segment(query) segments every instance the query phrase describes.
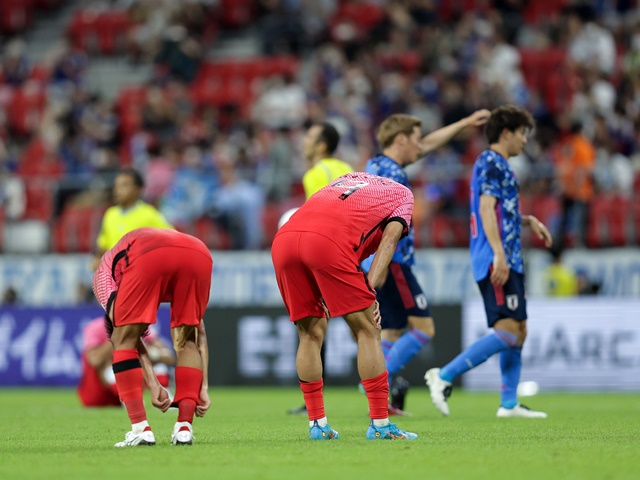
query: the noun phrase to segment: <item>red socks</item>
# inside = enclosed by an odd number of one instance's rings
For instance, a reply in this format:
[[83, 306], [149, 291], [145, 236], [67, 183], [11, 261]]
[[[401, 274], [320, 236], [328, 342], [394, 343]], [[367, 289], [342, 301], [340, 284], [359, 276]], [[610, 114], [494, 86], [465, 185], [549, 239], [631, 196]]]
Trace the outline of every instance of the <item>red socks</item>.
[[146, 420], [146, 414], [143, 402], [142, 394], [143, 386], [143, 373], [136, 348], [126, 350], [115, 350], [113, 356], [113, 370], [115, 375], [117, 388], [121, 400], [125, 405], [132, 425]]
[[305, 403], [310, 421], [320, 419], [326, 416], [325, 413], [323, 395], [323, 379], [321, 378], [320, 380], [312, 382], [306, 382], [300, 381], [300, 387], [303, 393]]
[[371, 419], [384, 419], [388, 418], [388, 397], [389, 393], [388, 374], [386, 370], [381, 374], [372, 378], [362, 380], [362, 384], [365, 390], [369, 402], [370, 416]]
[[192, 424], [196, 406], [198, 402], [203, 379], [203, 374], [202, 370], [196, 368], [181, 366], [177, 366], [175, 370], [176, 393], [173, 401], [173, 405], [179, 408], [178, 422], [188, 422]]

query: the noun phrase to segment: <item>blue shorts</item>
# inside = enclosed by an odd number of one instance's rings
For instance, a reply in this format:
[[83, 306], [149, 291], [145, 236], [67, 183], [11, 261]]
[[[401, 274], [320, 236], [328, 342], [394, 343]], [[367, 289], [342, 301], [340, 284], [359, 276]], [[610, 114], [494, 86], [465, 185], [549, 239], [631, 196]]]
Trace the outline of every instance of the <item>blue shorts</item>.
[[381, 329], [403, 329], [408, 326], [408, 316], [427, 317], [432, 317], [426, 297], [419, 285], [410, 267], [392, 261], [389, 266], [389, 272], [383, 286], [377, 290], [377, 299], [379, 303], [382, 320]]
[[524, 275], [510, 270], [509, 278], [504, 286], [496, 286], [491, 283], [490, 278], [491, 270], [483, 280], [477, 282], [484, 300], [485, 309], [487, 317], [488, 326], [492, 327], [498, 320], [510, 318], [521, 321], [527, 320], [526, 305], [526, 298], [524, 286]]

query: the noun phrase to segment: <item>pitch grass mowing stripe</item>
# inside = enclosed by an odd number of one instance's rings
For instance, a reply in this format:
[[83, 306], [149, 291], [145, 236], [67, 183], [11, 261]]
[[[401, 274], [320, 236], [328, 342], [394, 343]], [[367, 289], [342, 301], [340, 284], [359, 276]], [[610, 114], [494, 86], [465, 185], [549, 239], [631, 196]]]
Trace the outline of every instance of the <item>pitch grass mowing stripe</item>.
[[0, 404], [3, 408], [0, 442], [0, 479], [82, 479], [143, 478], [288, 479], [365, 478], [500, 479], [640, 479], [640, 395], [572, 394], [544, 394], [530, 399], [530, 407], [549, 412], [549, 419], [495, 419], [498, 398], [496, 394], [472, 394], [456, 391], [450, 401], [452, 416], [444, 419], [430, 404], [427, 390], [414, 386], [407, 400], [407, 408], [415, 416], [396, 420], [401, 427], [419, 434], [421, 438], [413, 442], [365, 441], [364, 436], [368, 422], [366, 400], [355, 388], [327, 388], [325, 395], [330, 424], [342, 434], [338, 441], [314, 442], [308, 440], [307, 417], [286, 415], [287, 409], [301, 402], [301, 395], [296, 388], [212, 388], [212, 408], [206, 418], [195, 421], [195, 446], [175, 447], [169, 445], [171, 430], [177, 414], [172, 410], [166, 415], [151, 409], [148, 416], [158, 442], [155, 447], [116, 449], [112, 445], [122, 439], [129, 426], [125, 412], [121, 409], [84, 409], [79, 406], [74, 392], [69, 390], [0, 389]]

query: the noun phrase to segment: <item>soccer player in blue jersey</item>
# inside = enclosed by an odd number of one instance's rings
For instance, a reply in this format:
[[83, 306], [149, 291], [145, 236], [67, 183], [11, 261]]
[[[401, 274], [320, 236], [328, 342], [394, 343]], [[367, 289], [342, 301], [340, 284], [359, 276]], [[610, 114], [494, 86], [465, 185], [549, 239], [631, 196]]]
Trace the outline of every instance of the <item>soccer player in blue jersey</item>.
[[[427, 300], [412, 271], [414, 263], [414, 231], [411, 225], [408, 235], [399, 242], [386, 274], [379, 285], [375, 285], [382, 318], [381, 329], [382, 346], [391, 385], [392, 399], [389, 409], [391, 414], [403, 414], [404, 396], [408, 387], [408, 383], [395, 375], [435, 336], [435, 328]], [[382, 153], [369, 160], [366, 166], [366, 172], [389, 178], [409, 188], [410, 186], [404, 167], [414, 163], [420, 158], [444, 145], [465, 128], [480, 126], [486, 122], [490, 114], [489, 110], [480, 110], [459, 121], [423, 136], [419, 119], [410, 115], [398, 114], [391, 115], [379, 127], [377, 138], [382, 148]], [[361, 264], [364, 270], [368, 272], [373, 256]]]
[[506, 105], [493, 110], [485, 130], [489, 148], [480, 154], [474, 165], [470, 190], [471, 222], [470, 249], [473, 274], [483, 296], [488, 324], [494, 331], [478, 340], [441, 369], [435, 368], [427, 371], [425, 377], [434, 405], [444, 416], [449, 414], [448, 398], [454, 378], [479, 365], [496, 353], [500, 353], [500, 365], [502, 376], [501, 402], [496, 417], [546, 418], [546, 413], [534, 411], [518, 403], [517, 391], [520, 375], [522, 346], [527, 334], [527, 318], [521, 243], [521, 226], [528, 226], [544, 241], [546, 248], [551, 246], [552, 238], [545, 225], [532, 215], [521, 215], [519, 209], [519, 184], [507, 160], [521, 153], [527, 141], [527, 134], [534, 126], [534, 120], [526, 110], [512, 105]]

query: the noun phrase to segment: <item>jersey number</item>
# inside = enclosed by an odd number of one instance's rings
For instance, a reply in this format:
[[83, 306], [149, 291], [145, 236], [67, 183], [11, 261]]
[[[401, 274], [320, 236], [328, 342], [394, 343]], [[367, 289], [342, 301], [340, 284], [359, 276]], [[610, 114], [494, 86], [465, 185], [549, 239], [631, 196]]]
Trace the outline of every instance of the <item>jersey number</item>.
[[[370, 184], [368, 182], [358, 181], [352, 186], [347, 190], [342, 193], [339, 197], [342, 200], [344, 200], [361, 188], [365, 187], [366, 186]], [[344, 183], [344, 180], [333, 185], [334, 187], [338, 187]]]

